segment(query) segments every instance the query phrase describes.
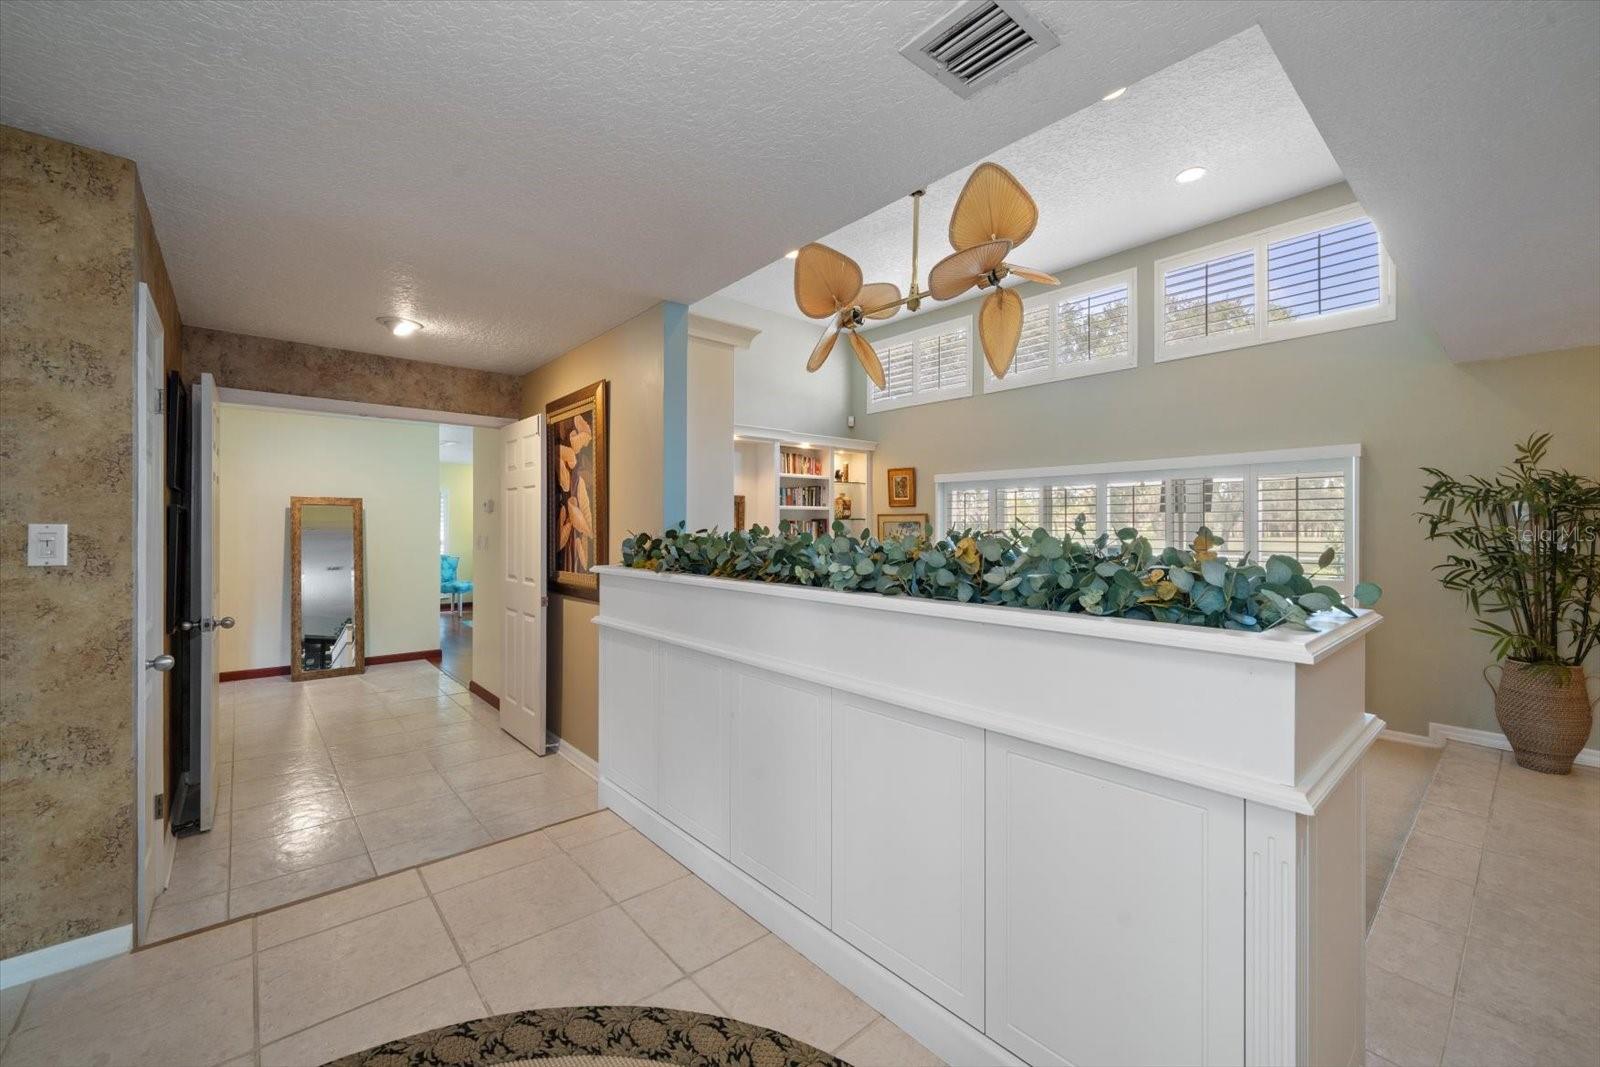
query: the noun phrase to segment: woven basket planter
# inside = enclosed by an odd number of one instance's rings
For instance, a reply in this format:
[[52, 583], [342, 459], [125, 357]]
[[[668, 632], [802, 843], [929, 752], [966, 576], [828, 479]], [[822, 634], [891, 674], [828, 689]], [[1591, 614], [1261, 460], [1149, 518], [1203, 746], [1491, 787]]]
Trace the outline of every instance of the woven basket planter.
[[[1509, 659], [1503, 663], [1499, 687], [1489, 683], [1495, 698], [1495, 714], [1520, 766], [1545, 773], [1569, 774], [1575, 759], [1588, 740], [1592, 725], [1592, 706], [1581, 667], [1537, 668], [1533, 665]], [[1489, 677], [1487, 667], [1484, 672], [1486, 683]]]

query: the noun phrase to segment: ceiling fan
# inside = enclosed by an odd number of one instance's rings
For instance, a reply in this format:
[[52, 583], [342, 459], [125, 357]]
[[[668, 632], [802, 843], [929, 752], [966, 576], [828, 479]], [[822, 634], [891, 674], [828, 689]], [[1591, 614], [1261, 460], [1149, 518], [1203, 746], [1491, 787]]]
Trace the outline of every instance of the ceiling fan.
[[[1059, 284], [1049, 273], [1005, 262], [1007, 255], [1031, 236], [1038, 222], [1038, 206], [1016, 178], [998, 164], [986, 162], [974, 169], [959, 196], [948, 227], [953, 254], [938, 262], [929, 273], [927, 296], [940, 301], [954, 299], [974, 287], [993, 289], [979, 309], [978, 332], [989, 367], [998, 379], [1010, 369], [1020, 337], [1023, 314], [1021, 297], [999, 284], [1010, 275], [1044, 284]], [[886, 388], [882, 365], [871, 345], [857, 331], [869, 320], [892, 318], [902, 306], [916, 312], [924, 294], [917, 281], [921, 189], [913, 193], [912, 269], [909, 292], [903, 298], [897, 286], [886, 282], [864, 284], [860, 267], [846, 255], [817, 242], [800, 249], [795, 260], [795, 295], [799, 310], [809, 318], [832, 318], [808, 359], [807, 371], [816, 371], [826, 362], [840, 332], [848, 332], [855, 355], [870, 379], [881, 389]]]

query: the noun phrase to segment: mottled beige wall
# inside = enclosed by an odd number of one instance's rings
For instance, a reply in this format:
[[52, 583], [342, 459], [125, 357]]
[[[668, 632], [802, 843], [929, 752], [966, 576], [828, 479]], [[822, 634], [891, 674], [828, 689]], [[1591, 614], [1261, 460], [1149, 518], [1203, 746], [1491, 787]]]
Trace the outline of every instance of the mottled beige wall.
[[[135, 884], [132, 634], [133, 592], [132, 394], [137, 190], [134, 164], [126, 160], [0, 126], [0, 484], [0, 676], [0, 957], [8, 957], [132, 922]], [[46, 569], [24, 567], [26, 524], [29, 520], [70, 523], [70, 566]]]
[[185, 376], [192, 380], [204, 371], [212, 374], [220, 387], [515, 419], [520, 409], [521, 379], [517, 376], [192, 327], [183, 328], [183, 361]]

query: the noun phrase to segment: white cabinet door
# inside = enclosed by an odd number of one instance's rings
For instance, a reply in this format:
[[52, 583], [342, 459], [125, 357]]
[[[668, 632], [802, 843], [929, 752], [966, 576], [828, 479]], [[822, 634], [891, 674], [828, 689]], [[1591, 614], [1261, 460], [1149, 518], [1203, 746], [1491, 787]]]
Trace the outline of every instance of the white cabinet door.
[[827, 689], [753, 668], [736, 667], [733, 680], [732, 811], [732, 859], [740, 868], [824, 924], [829, 922], [831, 881], [829, 740], [830, 720]]
[[655, 642], [628, 634], [610, 630], [601, 632], [600, 759], [602, 777], [611, 781], [651, 808], [656, 806], [658, 748], [657, 741], [660, 707], [659, 665], [661, 652]]
[[833, 928], [837, 933], [973, 1026], [982, 1028], [984, 1013], [984, 735], [982, 730], [835, 691], [833, 726], [833, 839], [834, 847]]
[[727, 670], [721, 661], [667, 645], [662, 652], [662, 710], [659, 735], [659, 810], [681, 829], [725, 857], [729, 851], [729, 742], [730, 720], [725, 689], [732, 683]]
[[990, 733], [988, 742], [987, 1027], [988, 1035], [1030, 1064], [1152, 1065], [1243, 1062], [1243, 800]]

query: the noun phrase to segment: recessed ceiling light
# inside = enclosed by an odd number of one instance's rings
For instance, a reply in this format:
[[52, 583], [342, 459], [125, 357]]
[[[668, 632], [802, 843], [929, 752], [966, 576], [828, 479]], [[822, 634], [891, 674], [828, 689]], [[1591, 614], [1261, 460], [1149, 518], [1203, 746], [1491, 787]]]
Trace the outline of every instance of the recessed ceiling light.
[[1191, 167], [1179, 172], [1176, 176], [1176, 181], [1180, 183], [1190, 183], [1199, 180], [1205, 176], [1207, 172], [1205, 168], [1201, 167]]
[[416, 321], [394, 316], [379, 316], [377, 321], [396, 336], [401, 337], [406, 337], [421, 331], [424, 327]]
[[795, 249], [785, 253], [785, 259], [793, 260], [797, 258], [799, 250]]
[[1109, 92], [1102, 97], [1102, 101], [1113, 101], [1118, 99], [1126, 93], [1128, 87], [1124, 86], [1115, 89]]

